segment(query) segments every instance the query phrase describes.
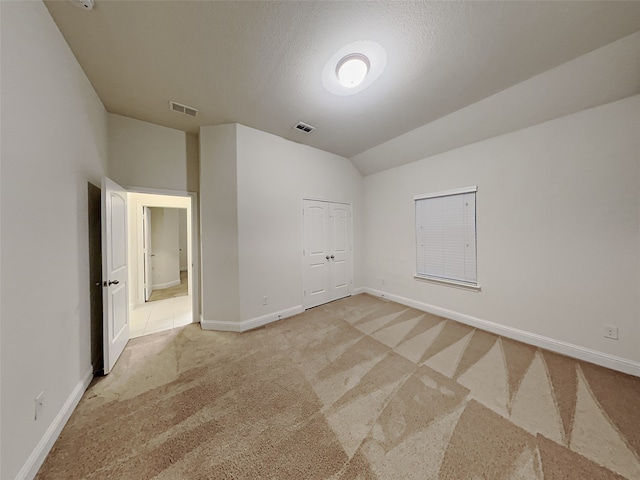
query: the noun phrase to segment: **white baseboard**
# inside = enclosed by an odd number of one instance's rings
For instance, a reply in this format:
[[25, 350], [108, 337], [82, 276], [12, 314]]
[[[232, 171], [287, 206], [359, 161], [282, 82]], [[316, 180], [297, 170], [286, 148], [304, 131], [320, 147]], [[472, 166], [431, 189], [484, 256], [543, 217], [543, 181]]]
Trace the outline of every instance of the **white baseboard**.
[[293, 307], [240, 322], [210, 320], [206, 320], [201, 316], [200, 322], [202, 330], [228, 331], [235, 332], [243, 332], [260, 327], [267, 324], [304, 312], [304, 308], [300, 305]]
[[565, 355], [625, 373], [640, 377], [640, 363], [627, 359], [537, 334], [532, 333], [450, 310], [371, 288], [365, 287], [359, 290], [372, 295], [380, 297], [420, 310], [457, 321], [486, 331]]
[[179, 285], [181, 283], [180, 279], [178, 279], [167, 283], [159, 284], [153, 284], [152, 287], [153, 290], [158, 290], [168, 288]]
[[93, 378], [93, 369], [91, 366], [88, 371], [75, 387], [35, 448], [17, 475], [15, 480], [33, 479], [36, 475], [61, 432]]
[[367, 293], [365, 287], [357, 287], [359, 288], [354, 288], [352, 291], [352, 295], [357, 295], [363, 293]]

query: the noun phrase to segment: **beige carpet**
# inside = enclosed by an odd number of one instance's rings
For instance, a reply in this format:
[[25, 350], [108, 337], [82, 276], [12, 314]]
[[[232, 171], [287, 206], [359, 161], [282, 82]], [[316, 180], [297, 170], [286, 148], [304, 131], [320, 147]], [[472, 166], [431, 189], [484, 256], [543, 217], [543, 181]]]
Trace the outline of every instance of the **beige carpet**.
[[303, 314], [244, 334], [201, 331], [197, 325], [132, 340], [111, 374], [92, 383], [38, 474], [38, 479], [472, 479], [640, 479], [640, 379], [561, 356], [366, 295], [359, 295], [310, 310]]
[[153, 290], [149, 299], [148, 302], [163, 300], [188, 295], [188, 271], [180, 271], [180, 284], [170, 287], [162, 289]]

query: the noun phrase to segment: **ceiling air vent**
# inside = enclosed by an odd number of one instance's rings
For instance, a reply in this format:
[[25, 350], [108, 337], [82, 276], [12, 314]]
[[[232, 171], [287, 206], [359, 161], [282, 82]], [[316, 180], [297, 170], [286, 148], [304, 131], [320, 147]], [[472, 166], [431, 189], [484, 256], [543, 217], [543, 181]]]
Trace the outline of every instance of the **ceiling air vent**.
[[307, 134], [311, 133], [312, 131], [316, 129], [317, 128], [303, 122], [298, 122], [293, 128], [297, 130], [301, 131]]
[[170, 110], [187, 115], [192, 117], [196, 117], [198, 113], [198, 110], [192, 107], [177, 103], [178, 102], [169, 101]]
[[78, 7], [79, 7], [86, 10], [92, 10], [94, 7], [94, 0], [71, 0], [72, 3]]

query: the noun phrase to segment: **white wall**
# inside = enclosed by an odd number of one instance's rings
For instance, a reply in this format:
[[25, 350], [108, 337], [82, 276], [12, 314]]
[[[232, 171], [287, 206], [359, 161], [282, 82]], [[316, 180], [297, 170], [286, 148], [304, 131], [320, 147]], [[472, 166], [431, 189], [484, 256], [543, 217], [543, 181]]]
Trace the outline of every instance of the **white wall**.
[[109, 139], [109, 175], [113, 180], [122, 185], [181, 191], [197, 191], [197, 181], [194, 181], [194, 168], [197, 172], [197, 165], [193, 167], [193, 135], [189, 140], [189, 150], [191, 154], [187, 157], [187, 134], [181, 131], [118, 115], [108, 113]]
[[[143, 189], [168, 190], [179, 192], [199, 192], [199, 153], [198, 136], [173, 129], [114, 114], [108, 114], [109, 140], [109, 176], [118, 183], [124, 186], [142, 187]], [[130, 260], [130, 293], [135, 292], [135, 296], [129, 295], [133, 306], [143, 302], [138, 283], [137, 269], [139, 265]], [[200, 297], [200, 285], [190, 281], [189, 285], [197, 285], [196, 297], [199, 311]], [[192, 205], [196, 214], [195, 224], [199, 225], [199, 212], [198, 205]], [[200, 249], [195, 249], [187, 254], [200, 259]], [[199, 265], [194, 263], [193, 275], [199, 279]], [[130, 209], [129, 222], [135, 221]], [[137, 256], [137, 251], [130, 249], [130, 254]], [[199, 248], [199, 235], [196, 239]], [[153, 201], [148, 205], [157, 205]], [[171, 206], [161, 204], [156, 206]]]
[[[144, 285], [139, 281], [143, 266], [143, 256], [138, 253], [142, 251], [143, 242], [142, 213], [143, 205], [160, 208], [175, 208], [185, 212], [186, 218], [191, 218], [192, 212], [191, 198], [185, 197], [129, 192], [127, 196], [128, 203], [129, 251], [129, 296], [132, 307], [145, 303], [143, 291]], [[186, 226], [186, 236], [191, 238], [192, 230], [190, 222]], [[191, 262], [193, 252], [187, 249], [187, 263]], [[198, 268], [194, 268], [191, 275], [197, 275]], [[190, 277], [190, 293], [192, 279]]]
[[199, 192], [199, 140], [198, 135], [187, 133], [186, 136], [186, 149], [187, 191], [194, 192]]
[[236, 124], [218, 125], [220, 126], [201, 127], [199, 136], [200, 144], [200, 200], [201, 264], [202, 318], [206, 320], [221, 321], [238, 321], [240, 316], [239, 303], [238, 240], [236, 142]]
[[152, 277], [154, 290], [171, 287], [180, 284], [179, 245], [179, 233], [178, 235], [179, 218], [177, 209], [159, 208], [151, 208], [151, 228], [152, 238], [151, 242], [153, 258], [152, 261]]
[[[352, 203], [353, 207], [354, 227], [354, 286], [361, 285], [359, 276], [362, 204], [360, 175], [348, 159], [237, 124], [202, 128], [200, 132], [201, 162], [201, 183], [203, 271], [203, 321], [208, 322], [242, 322], [302, 307], [302, 248], [302, 199], [306, 197]], [[264, 296], [268, 296], [268, 305], [261, 304]]]
[[[1, 259], [2, 293], [1, 316], [2, 462], [0, 477], [6, 479], [29, 477], [34, 474], [56, 435], [56, 415], [71, 413], [62, 406], [72, 407], [91, 377], [87, 181], [99, 185], [107, 163], [107, 113], [42, 2], [2, 2], [1, 33], [2, 169], [1, 190], [2, 200]], [[44, 407], [38, 420], [34, 420], [34, 398], [44, 390]], [[44, 436], [51, 426], [54, 438]], [[42, 439], [44, 450], [36, 448]]]
[[[362, 260], [360, 227], [362, 214], [362, 177], [348, 159], [238, 124], [237, 136], [238, 226], [240, 298], [240, 319], [244, 321], [302, 305], [302, 198], [309, 198], [351, 203], [353, 207], [354, 231], [354, 269], [357, 273]], [[268, 305], [262, 305], [262, 296], [268, 296]], [[354, 286], [360, 286], [360, 278], [356, 276]]]
[[[427, 304], [637, 362], [640, 355], [640, 95], [581, 112], [365, 177], [365, 284], [369, 287]], [[478, 293], [414, 280], [415, 244], [413, 195], [445, 190], [477, 184], [478, 281], [483, 290]], [[620, 339], [616, 341], [603, 338], [604, 323], [619, 326]]]

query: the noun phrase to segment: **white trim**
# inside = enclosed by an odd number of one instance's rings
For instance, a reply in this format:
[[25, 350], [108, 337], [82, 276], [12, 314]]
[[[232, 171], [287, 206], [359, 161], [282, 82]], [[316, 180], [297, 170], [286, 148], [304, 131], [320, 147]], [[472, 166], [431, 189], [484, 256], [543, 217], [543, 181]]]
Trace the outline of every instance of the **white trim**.
[[184, 190], [177, 190], [163, 189], [143, 187], [128, 185], [123, 185], [123, 188], [130, 192], [137, 193], [150, 194], [159, 195], [176, 196], [185, 197], [197, 194], [197, 192]]
[[201, 328], [204, 330], [226, 331], [235, 332], [243, 332], [260, 327], [267, 324], [289, 317], [302, 313], [304, 309], [301, 304], [300, 305], [240, 322], [213, 320], [205, 320], [201, 315]]
[[91, 366], [73, 390], [56, 416], [15, 478], [17, 480], [30, 479], [34, 478], [60, 434], [93, 378], [93, 370]]
[[364, 287], [364, 292], [372, 295], [378, 296], [414, 308], [447, 318], [499, 335], [581, 360], [635, 376], [640, 377], [640, 363], [632, 360], [601, 352], [559, 340], [518, 329], [439, 307], [407, 298], [370, 288]]
[[353, 296], [364, 293], [368, 293], [366, 287], [356, 287], [358, 288], [354, 288], [352, 292], [352, 296]]
[[433, 277], [429, 276], [414, 274], [414, 279], [440, 284], [457, 287], [462, 289], [474, 291], [478, 292], [482, 289], [478, 284], [471, 284], [444, 278]]
[[152, 284], [152, 287], [154, 290], [159, 289], [163, 289], [168, 288], [179, 285], [181, 283], [180, 279], [161, 284]]
[[466, 187], [445, 191], [426, 194], [417, 195], [413, 197], [414, 201], [417, 200], [440, 197], [456, 195], [477, 192], [477, 186], [469, 186], [471, 187]]

